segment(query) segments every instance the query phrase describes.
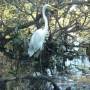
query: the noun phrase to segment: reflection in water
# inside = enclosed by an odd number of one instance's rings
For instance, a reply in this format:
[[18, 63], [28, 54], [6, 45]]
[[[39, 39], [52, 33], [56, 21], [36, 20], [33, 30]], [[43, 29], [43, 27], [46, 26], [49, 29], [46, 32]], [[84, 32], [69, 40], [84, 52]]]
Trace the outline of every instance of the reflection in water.
[[84, 56], [80, 56], [80, 58], [76, 58], [71, 61], [67, 60], [66, 65], [66, 66], [70, 66], [72, 73], [78, 75], [82, 75], [83, 72], [81, 71], [84, 70], [86, 71], [86, 73], [90, 73], [88, 72], [90, 68], [90, 63], [88, 57], [86, 56], [82, 57]]

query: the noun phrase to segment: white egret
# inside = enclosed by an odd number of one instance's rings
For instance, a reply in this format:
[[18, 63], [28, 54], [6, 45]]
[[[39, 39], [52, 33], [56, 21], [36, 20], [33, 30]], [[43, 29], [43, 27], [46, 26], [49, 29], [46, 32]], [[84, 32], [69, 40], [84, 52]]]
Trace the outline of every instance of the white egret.
[[34, 52], [35, 54], [38, 50], [42, 50], [43, 49], [43, 45], [45, 41], [46, 36], [49, 35], [48, 26], [48, 20], [45, 14], [45, 12], [48, 7], [56, 9], [56, 8], [49, 6], [51, 5], [45, 4], [42, 9], [42, 13], [45, 25], [44, 28], [39, 29], [35, 31], [31, 37], [31, 39], [29, 43], [28, 54], [30, 57], [34, 55]]

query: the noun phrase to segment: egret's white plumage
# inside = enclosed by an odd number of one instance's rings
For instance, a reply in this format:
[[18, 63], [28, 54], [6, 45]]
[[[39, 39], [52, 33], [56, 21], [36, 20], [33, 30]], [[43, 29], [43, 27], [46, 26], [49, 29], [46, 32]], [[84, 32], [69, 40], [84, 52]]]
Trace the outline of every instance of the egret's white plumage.
[[45, 13], [47, 7], [50, 7], [50, 5], [46, 4], [43, 6], [42, 12], [44, 21], [45, 21], [45, 25], [44, 28], [39, 29], [34, 32], [29, 43], [28, 53], [30, 57], [33, 55], [35, 55], [33, 54], [39, 50], [42, 50], [43, 49], [43, 45], [45, 41], [46, 36], [49, 34], [48, 29], [48, 21], [46, 16]]
[[[44, 42], [45, 42], [45, 37], [47, 33], [48, 35], [48, 32], [43, 33], [45, 32], [41, 29], [38, 30], [33, 34], [29, 43], [28, 53], [30, 57], [36, 52], [40, 49], [41, 50], [42, 50]], [[46, 34], [45, 35], [45, 33], [46, 33]]]

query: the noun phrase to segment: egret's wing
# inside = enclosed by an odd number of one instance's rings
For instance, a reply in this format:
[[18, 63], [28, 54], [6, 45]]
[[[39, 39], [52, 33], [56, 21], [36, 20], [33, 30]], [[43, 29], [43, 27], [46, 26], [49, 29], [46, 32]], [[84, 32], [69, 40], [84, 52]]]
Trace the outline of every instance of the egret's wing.
[[31, 56], [37, 51], [42, 48], [43, 42], [43, 35], [41, 34], [43, 34], [41, 29], [40, 29], [35, 32], [34, 33], [31, 38], [30, 42], [29, 43], [29, 47], [28, 52], [29, 56]]
[[29, 54], [31, 56], [40, 49], [41, 50], [42, 50], [44, 42], [45, 42], [45, 39], [47, 32], [48, 34], [47, 30], [44, 30], [40, 29], [35, 32], [33, 34], [29, 43], [28, 55]]

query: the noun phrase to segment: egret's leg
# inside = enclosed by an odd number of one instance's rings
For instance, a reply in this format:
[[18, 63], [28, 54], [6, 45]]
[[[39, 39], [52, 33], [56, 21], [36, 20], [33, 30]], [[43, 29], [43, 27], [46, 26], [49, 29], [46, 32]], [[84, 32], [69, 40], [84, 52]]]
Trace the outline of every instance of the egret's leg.
[[42, 68], [42, 51], [40, 54], [40, 65], [41, 75], [43, 73]]

